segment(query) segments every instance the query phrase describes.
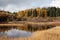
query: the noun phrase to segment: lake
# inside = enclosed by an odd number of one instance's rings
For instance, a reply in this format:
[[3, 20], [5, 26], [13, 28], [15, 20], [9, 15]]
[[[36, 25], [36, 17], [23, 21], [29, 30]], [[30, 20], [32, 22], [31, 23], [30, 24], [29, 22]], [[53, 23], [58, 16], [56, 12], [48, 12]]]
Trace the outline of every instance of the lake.
[[0, 36], [4, 36], [11, 37], [27, 37], [32, 35], [32, 32], [30, 32], [22, 30], [14, 29], [12, 29], [4, 32], [0, 32]]

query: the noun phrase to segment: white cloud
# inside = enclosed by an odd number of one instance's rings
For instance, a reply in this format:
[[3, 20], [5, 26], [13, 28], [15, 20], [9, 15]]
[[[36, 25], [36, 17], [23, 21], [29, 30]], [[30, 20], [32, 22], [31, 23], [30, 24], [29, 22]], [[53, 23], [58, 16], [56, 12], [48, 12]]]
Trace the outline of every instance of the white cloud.
[[[24, 0], [17, 0], [19, 1], [13, 0], [14, 1], [10, 0], [5, 0], [7, 1], [1, 0], [3, 1], [0, 0], [0, 6], [1, 8], [0, 9], [7, 11], [14, 12], [21, 10], [30, 9], [31, 8], [42, 7], [46, 7], [50, 6], [51, 0], [45, 0], [47, 1], [41, 0], [26, 0], [28, 1]], [[2, 3], [1, 4], [1, 2], [2, 2]]]
[[5, 11], [15, 12], [19, 10], [19, 9], [20, 8], [15, 5], [10, 4], [5, 7], [4, 8]]
[[60, 9], [60, 0], [53, 0], [50, 5], [50, 6], [55, 7], [59, 7]]
[[3, 10], [2, 6], [1, 8], [0, 6], [0, 10]]

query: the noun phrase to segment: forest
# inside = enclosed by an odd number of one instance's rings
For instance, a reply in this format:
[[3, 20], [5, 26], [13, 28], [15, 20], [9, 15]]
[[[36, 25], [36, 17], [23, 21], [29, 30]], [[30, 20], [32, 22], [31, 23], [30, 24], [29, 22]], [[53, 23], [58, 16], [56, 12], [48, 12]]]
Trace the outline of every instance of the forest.
[[43, 8], [37, 7], [39, 8], [33, 8], [20, 11], [11, 13], [11, 12], [0, 10], [0, 20], [1, 18], [0, 22], [4, 22], [15, 21], [25, 21], [30, 18], [32, 19], [38, 17], [36, 18], [40, 18], [43, 17], [41, 18], [53, 17], [51, 18], [56, 17], [60, 17], [60, 8], [53, 7]]

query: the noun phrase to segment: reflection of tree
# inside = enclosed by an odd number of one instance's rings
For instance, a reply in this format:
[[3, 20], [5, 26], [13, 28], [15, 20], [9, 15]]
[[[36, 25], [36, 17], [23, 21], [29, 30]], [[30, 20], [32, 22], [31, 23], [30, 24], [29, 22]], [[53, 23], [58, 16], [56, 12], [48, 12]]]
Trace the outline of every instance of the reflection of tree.
[[32, 25], [28, 24], [28, 30], [31, 31], [32, 31]]
[[37, 31], [38, 29], [38, 27], [36, 26], [34, 26], [34, 31]]

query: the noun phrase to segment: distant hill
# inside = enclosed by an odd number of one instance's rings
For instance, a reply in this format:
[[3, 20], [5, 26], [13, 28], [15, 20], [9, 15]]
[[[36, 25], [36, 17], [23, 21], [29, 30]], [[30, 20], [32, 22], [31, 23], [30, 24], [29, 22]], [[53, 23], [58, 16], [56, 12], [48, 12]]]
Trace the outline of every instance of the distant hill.
[[14, 19], [15, 15], [13, 13], [6, 11], [0, 10], [0, 24], [1, 22], [5, 22], [12, 21]]

